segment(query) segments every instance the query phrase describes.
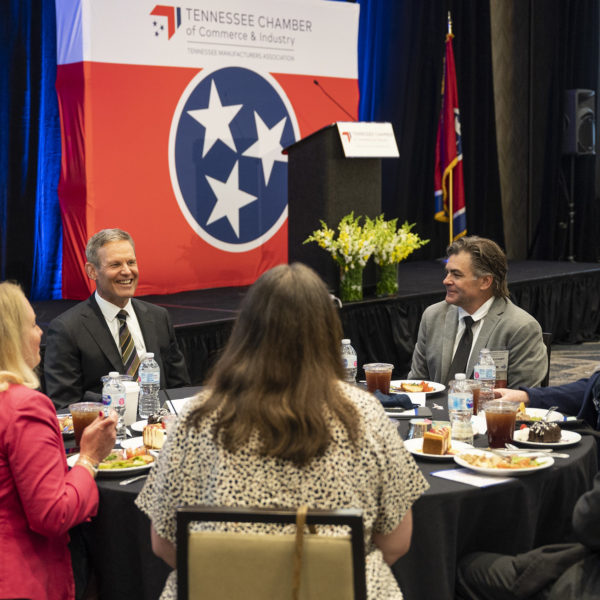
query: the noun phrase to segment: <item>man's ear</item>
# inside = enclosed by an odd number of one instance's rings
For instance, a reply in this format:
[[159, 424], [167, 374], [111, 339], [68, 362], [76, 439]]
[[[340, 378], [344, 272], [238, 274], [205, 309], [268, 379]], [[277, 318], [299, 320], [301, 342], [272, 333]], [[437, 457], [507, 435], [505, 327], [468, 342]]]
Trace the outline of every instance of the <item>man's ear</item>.
[[485, 275], [480, 278], [480, 290], [484, 291], [489, 289], [492, 286], [493, 282], [493, 276], [491, 275]]
[[86, 262], [85, 267], [86, 273], [88, 277], [88, 278], [95, 281], [97, 279], [97, 275], [95, 266], [90, 262]]

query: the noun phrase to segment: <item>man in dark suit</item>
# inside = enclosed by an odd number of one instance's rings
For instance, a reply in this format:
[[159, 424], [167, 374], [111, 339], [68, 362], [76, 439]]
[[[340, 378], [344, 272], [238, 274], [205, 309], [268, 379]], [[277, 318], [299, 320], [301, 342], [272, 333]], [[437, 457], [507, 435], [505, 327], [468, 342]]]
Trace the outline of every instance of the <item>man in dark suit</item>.
[[[136, 375], [139, 360], [147, 352], [152, 352], [160, 368], [162, 389], [189, 385], [190, 381], [184, 359], [179, 349], [168, 313], [164, 308], [133, 298], [139, 278], [134, 242], [128, 233], [118, 229], [105, 229], [91, 237], [86, 247], [86, 274], [96, 282], [96, 293], [54, 319], [49, 325], [44, 362], [45, 391], [59, 409], [82, 399], [86, 391], [101, 393], [102, 386], [101, 377], [112, 371]], [[124, 336], [135, 345], [134, 351], [121, 348]]]
[[600, 370], [597, 370], [591, 377], [581, 379], [571, 383], [549, 387], [521, 387], [517, 389], [508, 389], [500, 388], [495, 390], [495, 395], [515, 402], [522, 402], [534, 408], [545, 408], [558, 407], [559, 411], [569, 415], [574, 415], [585, 421], [594, 429], [600, 430]]
[[[456, 600], [512, 600], [517, 599], [540, 600], [594, 600], [600, 597], [600, 570], [598, 556], [600, 549], [600, 474], [595, 476], [593, 488], [578, 499], [572, 514], [572, 526], [577, 543], [566, 543], [543, 546], [529, 552], [515, 556], [486, 552], [478, 552], [469, 554], [461, 559], [457, 572], [455, 596]], [[556, 518], [565, 518], [563, 514]]]

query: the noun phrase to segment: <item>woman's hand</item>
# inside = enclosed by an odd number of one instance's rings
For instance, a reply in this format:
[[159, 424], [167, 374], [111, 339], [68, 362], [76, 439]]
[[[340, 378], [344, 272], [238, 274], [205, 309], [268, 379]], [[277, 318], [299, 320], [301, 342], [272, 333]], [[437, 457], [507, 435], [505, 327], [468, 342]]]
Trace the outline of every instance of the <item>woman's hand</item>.
[[80, 443], [80, 454], [87, 456], [95, 462], [100, 463], [111, 451], [114, 447], [116, 436], [116, 425], [118, 420], [118, 416], [115, 411], [111, 411], [108, 417], [99, 416], [89, 425], [84, 429]]

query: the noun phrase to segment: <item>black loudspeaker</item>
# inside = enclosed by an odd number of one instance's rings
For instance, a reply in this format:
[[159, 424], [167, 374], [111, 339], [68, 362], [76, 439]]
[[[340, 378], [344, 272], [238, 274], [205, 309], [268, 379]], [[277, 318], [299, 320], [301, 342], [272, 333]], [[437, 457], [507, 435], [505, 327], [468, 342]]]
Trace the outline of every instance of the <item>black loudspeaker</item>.
[[563, 132], [563, 154], [590, 155], [595, 155], [595, 91], [586, 89], [574, 89], [565, 91], [564, 123]]

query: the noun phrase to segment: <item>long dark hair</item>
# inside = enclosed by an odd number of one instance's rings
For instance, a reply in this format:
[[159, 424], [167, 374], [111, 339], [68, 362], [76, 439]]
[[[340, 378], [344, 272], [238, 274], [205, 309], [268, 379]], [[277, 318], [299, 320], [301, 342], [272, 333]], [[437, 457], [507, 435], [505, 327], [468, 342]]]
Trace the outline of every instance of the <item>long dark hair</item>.
[[190, 420], [198, 427], [202, 417], [219, 408], [214, 431], [215, 439], [220, 440], [226, 449], [233, 452], [248, 442], [253, 432], [258, 432], [263, 455], [290, 460], [300, 466], [307, 464], [311, 459], [324, 453], [331, 440], [330, 421], [332, 415], [347, 430], [350, 440], [355, 444], [359, 436], [359, 417], [355, 406], [341, 394], [339, 383], [343, 373], [340, 354], [341, 324], [326, 287], [314, 271], [299, 263], [275, 267], [262, 275], [250, 289], [242, 304], [240, 313], [228, 342], [207, 383], [211, 391], [207, 401], [190, 415]]

